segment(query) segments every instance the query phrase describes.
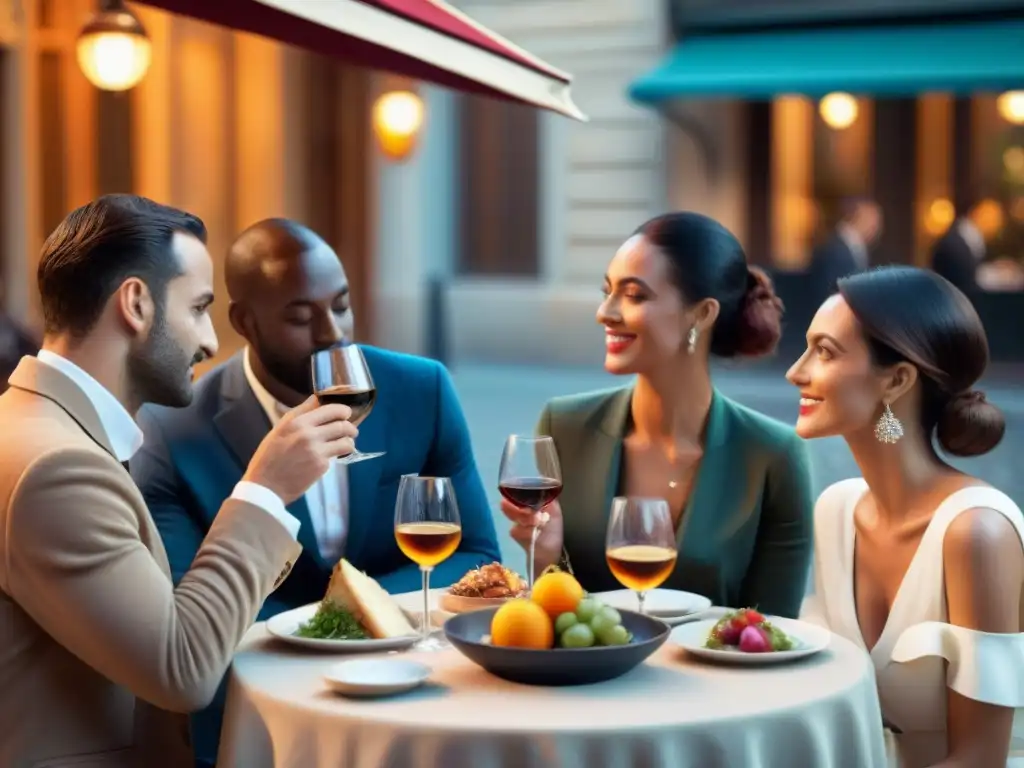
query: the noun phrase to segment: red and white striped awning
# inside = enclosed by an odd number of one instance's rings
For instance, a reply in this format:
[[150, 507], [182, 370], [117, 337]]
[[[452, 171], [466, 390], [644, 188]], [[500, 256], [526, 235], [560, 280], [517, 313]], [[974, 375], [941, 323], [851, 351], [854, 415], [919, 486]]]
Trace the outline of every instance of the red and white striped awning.
[[254, 33], [363, 66], [388, 71], [464, 91], [515, 100], [581, 120], [587, 119], [573, 102], [570, 93], [571, 75], [556, 69], [480, 25], [442, 0], [139, 0], [147, 5], [242, 31]]

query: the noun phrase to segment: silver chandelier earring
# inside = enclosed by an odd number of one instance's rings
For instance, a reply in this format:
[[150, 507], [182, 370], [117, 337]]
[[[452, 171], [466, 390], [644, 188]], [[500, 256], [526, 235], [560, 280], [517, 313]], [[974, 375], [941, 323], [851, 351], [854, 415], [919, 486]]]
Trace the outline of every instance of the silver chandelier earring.
[[894, 444], [900, 440], [904, 434], [903, 426], [899, 420], [894, 416], [889, 403], [885, 403], [883, 413], [876, 424], [874, 432], [877, 440], [882, 443], [887, 444]]
[[693, 355], [695, 352], [699, 333], [695, 325], [690, 330], [687, 337], [688, 346], [687, 347], [688, 354]]

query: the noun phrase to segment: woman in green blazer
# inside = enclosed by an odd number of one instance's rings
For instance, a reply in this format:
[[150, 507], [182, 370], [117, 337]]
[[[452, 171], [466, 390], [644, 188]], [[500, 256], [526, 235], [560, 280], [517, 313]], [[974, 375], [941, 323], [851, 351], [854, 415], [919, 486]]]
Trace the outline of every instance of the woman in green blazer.
[[[635, 382], [621, 388], [553, 399], [542, 412], [537, 432], [554, 437], [561, 463], [564, 487], [560, 500], [546, 508], [547, 518], [536, 543], [536, 572], [554, 563], [571, 568], [585, 588], [594, 592], [620, 588], [605, 560], [606, 527], [612, 499], [618, 495], [666, 498], [676, 525], [679, 555], [674, 572], [663, 586], [704, 594], [718, 606], [752, 606], [771, 614], [796, 618], [805, 592], [812, 548], [813, 497], [806, 446], [791, 428], [732, 401], [714, 389], [710, 378], [709, 357], [758, 357], [772, 353], [779, 340], [782, 306], [765, 274], [747, 264], [743, 249], [731, 233], [712, 219], [693, 213], [672, 213], [648, 221], [619, 249], [608, 267], [597, 320], [605, 329], [607, 371], [636, 377]], [[513, 522], [512, 537], [527, 548], [532, 530], [544, 517], [503, 502], [502, 509]]]

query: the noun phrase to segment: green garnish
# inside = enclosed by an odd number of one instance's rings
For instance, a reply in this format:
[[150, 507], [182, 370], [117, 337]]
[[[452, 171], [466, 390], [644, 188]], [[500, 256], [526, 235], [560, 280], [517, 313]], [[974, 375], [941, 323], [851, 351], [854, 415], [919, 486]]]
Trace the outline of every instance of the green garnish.
[[780, 629], [766, 620], [762, 625], [762, 628], [767, 631], [773, 651], [785, 651], [792, 650], [794, 646], [793, 640]]
[[329, 640], [359, 640], [368, 639], [368, 633], [351, 612], [338, 606], [332, 602], [324, 600], [320, 605], [315, 615], [306, 623], [300, 626], [296, 633], [298, 637]]

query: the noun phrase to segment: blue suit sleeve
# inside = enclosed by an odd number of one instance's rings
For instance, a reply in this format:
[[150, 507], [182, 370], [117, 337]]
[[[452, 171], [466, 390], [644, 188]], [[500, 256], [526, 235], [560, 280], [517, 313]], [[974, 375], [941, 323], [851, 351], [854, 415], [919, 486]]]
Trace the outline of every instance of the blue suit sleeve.
[[[446, 561], [435, 567], [431, 575], [431, 587], [446, 587], [456, 582], [468, 571], [487, 563], [501, 560], [494, 521], [474, 457], [468, 425], [449, 373], [442, 365], [436, 365], [437, 403], [435, 435], [427, 463], [420, 474], [451, 478], [460, 512], [463, 537], [458, 550]], [[390, 593], [410, 592], [421, 588], [421, 575], [417, 566], [409, 565], [377, 579]]]
[[173, 464], [168, 446], [158, 422], [152, 414], [143, 409], [139, 414], [138, 421], [144, 435], [143, 447], [129, 462], [131, 474], [139, 488], [161, 536], [168, 557], [174, 584], [178, 584], [183, 575], [188, 571], [207, 532], [186, 507], [186, 492], [181, 483]]

